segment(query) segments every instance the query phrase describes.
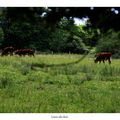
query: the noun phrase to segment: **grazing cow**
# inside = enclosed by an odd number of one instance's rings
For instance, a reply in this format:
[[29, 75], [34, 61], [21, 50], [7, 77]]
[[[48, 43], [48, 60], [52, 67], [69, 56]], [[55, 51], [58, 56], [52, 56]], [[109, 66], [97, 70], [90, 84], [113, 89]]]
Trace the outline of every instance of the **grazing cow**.
[[13, 47], [5, 47], [2, 51], [1, 56], [9, 55], [13, 55], [14, 49]]
[[111, 64], [111, 60], [110, 59], [112, 55], [110, 52], [101, 52], [103, 53], [99, 53], [95, 55], [96, 59], [94, 61], [96, 64], [97, 62], [101, 63], [102, 60], [103, 62], [103, 63], [108, 60], [109, 64]]
[[34, 56], [34, 51], [31, 49], [21, 49], [17, 50], [14, 52], [16, 55], [23, 56], [27, 55], [32, 56]]

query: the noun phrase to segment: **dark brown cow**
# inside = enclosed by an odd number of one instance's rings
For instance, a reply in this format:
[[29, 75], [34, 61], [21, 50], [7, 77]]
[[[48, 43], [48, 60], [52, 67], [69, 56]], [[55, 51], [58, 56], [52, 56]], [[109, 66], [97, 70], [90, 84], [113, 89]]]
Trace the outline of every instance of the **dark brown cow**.
[[27, 55], [32, 56], [34, 56], [34, 51], [31, 49], [21, 49], [17, 50], [14, 52], [16, 55], [23, 56]]
[[109, 64], [111, 64], [111, 59], [110, 59], [112, 55], [110, 52], [101, 52], [103, 53], [98, 53], [94, 56], [96, 57], [95, 62], [96, 64], [97, 62], [101, 63], [101, 61], [104, 63], [106, 63], [104, 62], [108, 60]]
[[13, 55], [14, 49], [12, 46], [10, 47], [5, 47], [2, 51], [1, 56], [9, 55]]

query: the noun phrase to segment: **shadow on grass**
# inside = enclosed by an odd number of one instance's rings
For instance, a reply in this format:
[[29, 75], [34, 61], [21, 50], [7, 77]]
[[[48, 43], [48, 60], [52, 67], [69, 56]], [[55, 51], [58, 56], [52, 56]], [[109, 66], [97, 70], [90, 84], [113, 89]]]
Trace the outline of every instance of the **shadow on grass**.
[[[90, 52], [90, 51], [86, 53], [81, 57], [81, 58], [73, 62], [58, 64], [47, 64], [43, 63], [39, 64], [40, 63], [35, 63], [31, 64], [31, 69], [34, 70], [42, 70], [40, 69], [36, 69], [38, 68], [53, 67], [64, 67], [65, 66], [66, 67], [80, 63], [83, 59], [84, 61], [84, 57], [85, 59], [86, 57]], [[79, 79], [75, 81], [75, 79], [73, 82], [72, 78], [70, 78], [71, 72], [69, 75], [67, 71], [66, 69], [65, 72], [64, 70], [66, 77], [67, 75], [68, 82], [69, 80], [69, 84], [73, 84], [78, 85], [85, 83], [84, 82], [92, 80], [92, 77], [90, 75], [86, 74], [84, 78]], [[60, 84], [57, 80], [57, 82], [49, 81], [45, 81], [45, 84], [49, 84], [53, 85], [54, 84], [59, 84], [57, 85], [61, 84], [60, 85], [68, 84], [68, 83], [64, 83], [60, 82]]]
[[90, 52], [88, 52], [84, 54], [81, 58], [74, 62], [67, 63], [57, 64], [49, 64], [41, 63], [43, 64], [35, 63], [31, 64], [31, 69], [35, 70], [36, 67], [42, 68], [47, 67], [59, 67], [64, 66], [73, 65], [78, 63], [82, 61], [89, 53]]

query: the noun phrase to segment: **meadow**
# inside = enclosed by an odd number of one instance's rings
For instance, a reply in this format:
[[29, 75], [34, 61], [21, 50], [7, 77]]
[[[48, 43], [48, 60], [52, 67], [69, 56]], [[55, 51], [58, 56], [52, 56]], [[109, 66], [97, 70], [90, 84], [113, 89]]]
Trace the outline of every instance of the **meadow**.
[[0, 112], [3, 113], [113, 113], [120, 112], [120, 64], [119, 59], [112, 59], [112, 64], [110, 65], [106, 62], [107, 63], [95, 64], [93, 56], [87, 56], [79, 62], [79, 60], [83, 56], [72, 54], [53, 55], [47, 54], [41, 54], [34, 57], [24, 56], [26, 57], [12, 56], [8, 56], [0, 57]]

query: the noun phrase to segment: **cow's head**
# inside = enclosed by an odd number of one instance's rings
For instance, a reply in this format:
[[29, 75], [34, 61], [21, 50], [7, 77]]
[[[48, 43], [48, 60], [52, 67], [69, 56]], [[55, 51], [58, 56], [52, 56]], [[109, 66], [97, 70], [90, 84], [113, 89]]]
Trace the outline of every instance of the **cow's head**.
[[95, 63], [99, 63], [97, 62], [100, 61], [100, 56], [97, 56], [94, 60]]
[[94, 62], [97, 63], [98, 61], [99, 60], [95, 59]]

